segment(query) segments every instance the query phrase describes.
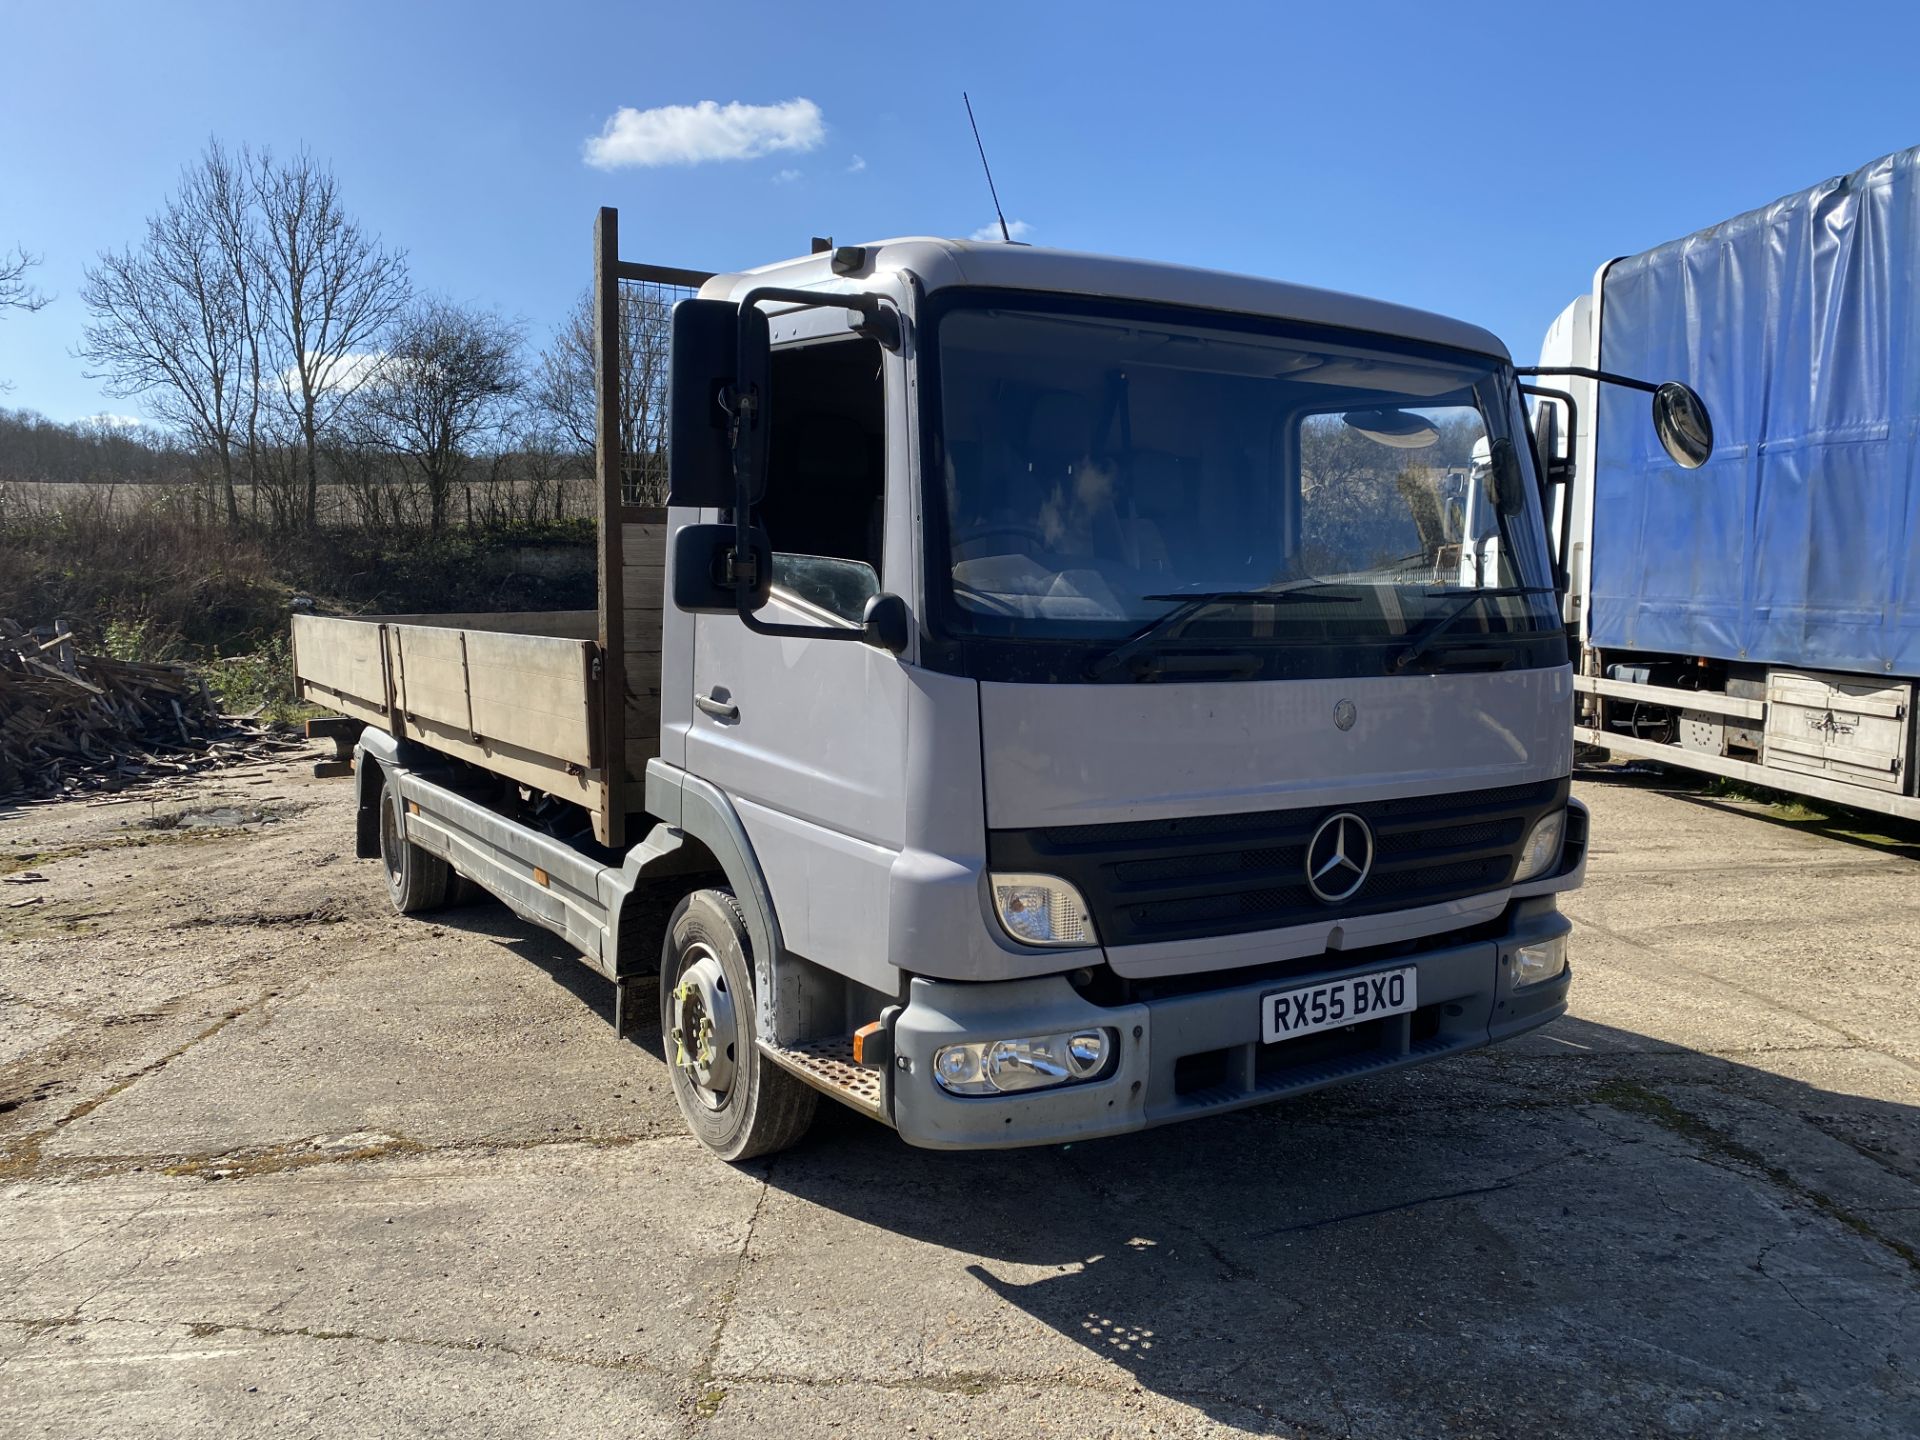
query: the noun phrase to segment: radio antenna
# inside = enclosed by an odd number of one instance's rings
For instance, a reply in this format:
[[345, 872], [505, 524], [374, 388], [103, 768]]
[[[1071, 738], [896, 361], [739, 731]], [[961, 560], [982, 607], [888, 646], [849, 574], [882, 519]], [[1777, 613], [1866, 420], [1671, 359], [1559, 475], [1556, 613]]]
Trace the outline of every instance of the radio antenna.
[[997, 190], [995, 186], [968, 95], [963, 90], [963, 102], [966, 107], [970, 123], [986, 176], [998, 221], [1005, 243], [1012, 244], [1011, 234], [997, 195]]

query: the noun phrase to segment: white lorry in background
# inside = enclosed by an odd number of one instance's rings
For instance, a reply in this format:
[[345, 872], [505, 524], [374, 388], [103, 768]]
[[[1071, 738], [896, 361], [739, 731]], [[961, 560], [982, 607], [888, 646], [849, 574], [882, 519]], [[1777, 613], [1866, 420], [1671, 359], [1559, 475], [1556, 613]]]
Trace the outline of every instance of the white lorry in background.
[[[601, 592], [597, 613], [296, 619], [299, 687], [353, 731], [362, 854], [382, 856], [395, 906], [412, 913], [444, 903], [461, 875], [572, 943], [614, 985], [616, 1026], [656, 1004], [674, 1089], [693, 1133], [728, 1160], [791, 1144], [824, 1093], [931, 1147], [1014, 1146], [1079, 1139], [1220, 1112], [1503, 1040], [1562, 1014], [1571, 977], [1557, 895], [1582, 881], [1588, 824], [1570, 794], [1572, 681], [1520, 384], [1500, 342], [1473, 326], [1368, 300], [1164, 264], [924, 238], [834, 248], [759, 270], [712, 277], [619, 261], [610, 210], [599, 230]], [[670, 376], [623, 386], [621, 358], [663, 326], [674, 293]], [[670, 508], [641, 509], [633, 482], [658, 474], [670, 450]]]
[[1606, 264], [1547, 331], [1541, 363], [1590, 371], [1681, 369], [1697, 377], [1720, 434], [1713, 460], [1690, 472], [1642, 440], [1636, 412], [1580, 374], [1565, 381], [1572, 477], [1554, 527], [1569, 583], [1565, 616], [1578, 641], [1579, 739], [1610, 751], [1895, 816], [1920, 819], [1912, 704], [1920, 674], [1920, 390], [1912, 363], [1920, 354], [1920, 303], [1912, 280], [1920, 261], [1920, 149], [1904, 151], [1669, 244]]

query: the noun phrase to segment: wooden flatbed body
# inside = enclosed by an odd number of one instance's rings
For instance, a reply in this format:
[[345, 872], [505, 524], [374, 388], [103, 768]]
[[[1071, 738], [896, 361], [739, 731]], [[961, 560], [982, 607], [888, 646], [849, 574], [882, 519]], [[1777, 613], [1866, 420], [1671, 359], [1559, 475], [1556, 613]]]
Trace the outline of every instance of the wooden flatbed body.
[[[292, 624], [296, 686], [300, 698], [587, 809], [597, 842], [617, 849], [637, 837], [626, 817], [642, 809], [646, 762], [658, 753], [666, 511], [637, 500], [664, 495], [665, 334], [672, 303], [695, 292], [705, 273], [619, 261], [615, 212], [603, 209], [596, 232], [595, 308], [598, 434], [598, 606], [590, 611], [352, 617], [296, 616]], [[652, 335], [662, 363], [652, 368], [626, 365], [636, 332]]]

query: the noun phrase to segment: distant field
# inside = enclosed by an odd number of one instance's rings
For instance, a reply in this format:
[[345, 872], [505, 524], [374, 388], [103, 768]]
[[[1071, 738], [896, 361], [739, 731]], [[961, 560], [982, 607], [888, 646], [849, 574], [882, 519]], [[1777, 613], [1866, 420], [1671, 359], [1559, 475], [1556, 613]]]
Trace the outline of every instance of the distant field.
[[[94, 516], [127, 519], [158, 509], [183, 517], [206, 512], [210, 503], [216, 515], [224, 511], [224, 499], [202, 486], [92, 482], [52, 483], [0, 481], [0, 519], [16, 507], [26, 512], [85, 509]], [[599, 486], [591, 475], [583, 475], [553, 482], [483, 481], [456, 488], [448, 500], [448, 522], [456, 525], [500, 515], [518, 519], [570, 520], [594, 517]], [[347, 485], [322, 483], [317, 492], [317, 519], [325, 527], [362, 526], [372, 518], [367, 511], [368, 493]], [[381, 522], [423, 523], [426, 515], [425, 493], [402, 487], [382, 487], [377, 491]], [[243, 485], [235, 488], [242, 515], [266, 518], [272, 513], [268, 495]]]

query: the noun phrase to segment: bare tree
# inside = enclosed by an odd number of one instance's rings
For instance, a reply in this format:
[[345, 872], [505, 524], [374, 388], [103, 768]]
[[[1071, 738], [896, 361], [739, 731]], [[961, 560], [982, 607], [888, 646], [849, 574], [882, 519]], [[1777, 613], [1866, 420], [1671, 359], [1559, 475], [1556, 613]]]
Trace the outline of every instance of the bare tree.
[[[53, 298], [36, 289], [25, 277], [28, 270], [40, 264], [42, 258], [19, 248], [9, 251], [0, 252], [0, 311], [15, 309], [31, 313], [44, 307]], [[9, 382], [0, 379], [0, 395], [12, 389]]]
[[254, 200], [260, 212], [260, 255], [268, 324], [278, 346], [279, 387], [299, 426], [303, 456], [306, 525], [316, 524], [320, 438], [379, 362], [373, 351], [383, 331], [406, 304], [408, 287], [403, 254], [386, 250], [342, 209], [334, 174], [304, 150], [285, 163], [262, 159], [254, 169]]
[[359, 390], [355, 408], [357, 431], [370, 443], [402, 459], [426, 490], [430, 529], [437, 534], [445, 524], [448, 497], [481, 443], [502, 438], [513, 416], [512, 404], [524, 385], [518, 357], [523, 337], [519, 326], [491, 312], [431, 299], [412, 304], [389, 328], [381, 358]]
[[217, 150], [184, 173], [180, 188], [147, 223], [147, 234], [139, 246], [104, 253], [87, 270], [81, 293], [92, 319], [83, 332], [81, 354], [93, 368], [88, 376], [105, 380], [110, 395], [148, 397], [159, 417], [178, 428], [216, 461], [229, 520], [237, 519], [233, 471], [233, 440], [244, 340], [234, 274], [221, 253], [209, 211], [208, 167]]
[[[268, 392], [264, 389], [265, 321], [265, 282], [259, 261], [261, 250], [260, 219], [253, 203], [255, 176], [270, 163], [270, 157], [243, 146], [236, 155], [229, 154], [216, 140], [211, 140], [198, 168], [189, 175], [188, 193], [209, 231], [231, 287], [230, 304], [239, 339], [237, 372], [239, 385], [234, 427], [242, 444], [250, 501], [257, 521], [262, 469], [262, 406]], [[229, 503], [229, 520], [237, 520], [237, 509]]]
[[[650, 288], [622, 285], [620, 299], [620, 417], [622, 444], [629, 469], [650, 476], [650, 484], [626, 498], [637, 504], [662, 504], [666, 496], [657, 483], [665, 465], [648, 463], [665, 455], [671, 302]], [[596, 361], [592, 291], [583, 294], [538, 360], [533, 392], [534, 403], [552, 425], [558, 439], [584, 457], [593, 455], [597, 444], [595, 375]]]
[[40, 264], [43, 257], [31, 254], [23, 249], [17, 248], [0, 253], [0, 310], [15, 309], [32, 312], [44, 307], [53, 298], [37, 290], [26, 278], [26, 272]]

